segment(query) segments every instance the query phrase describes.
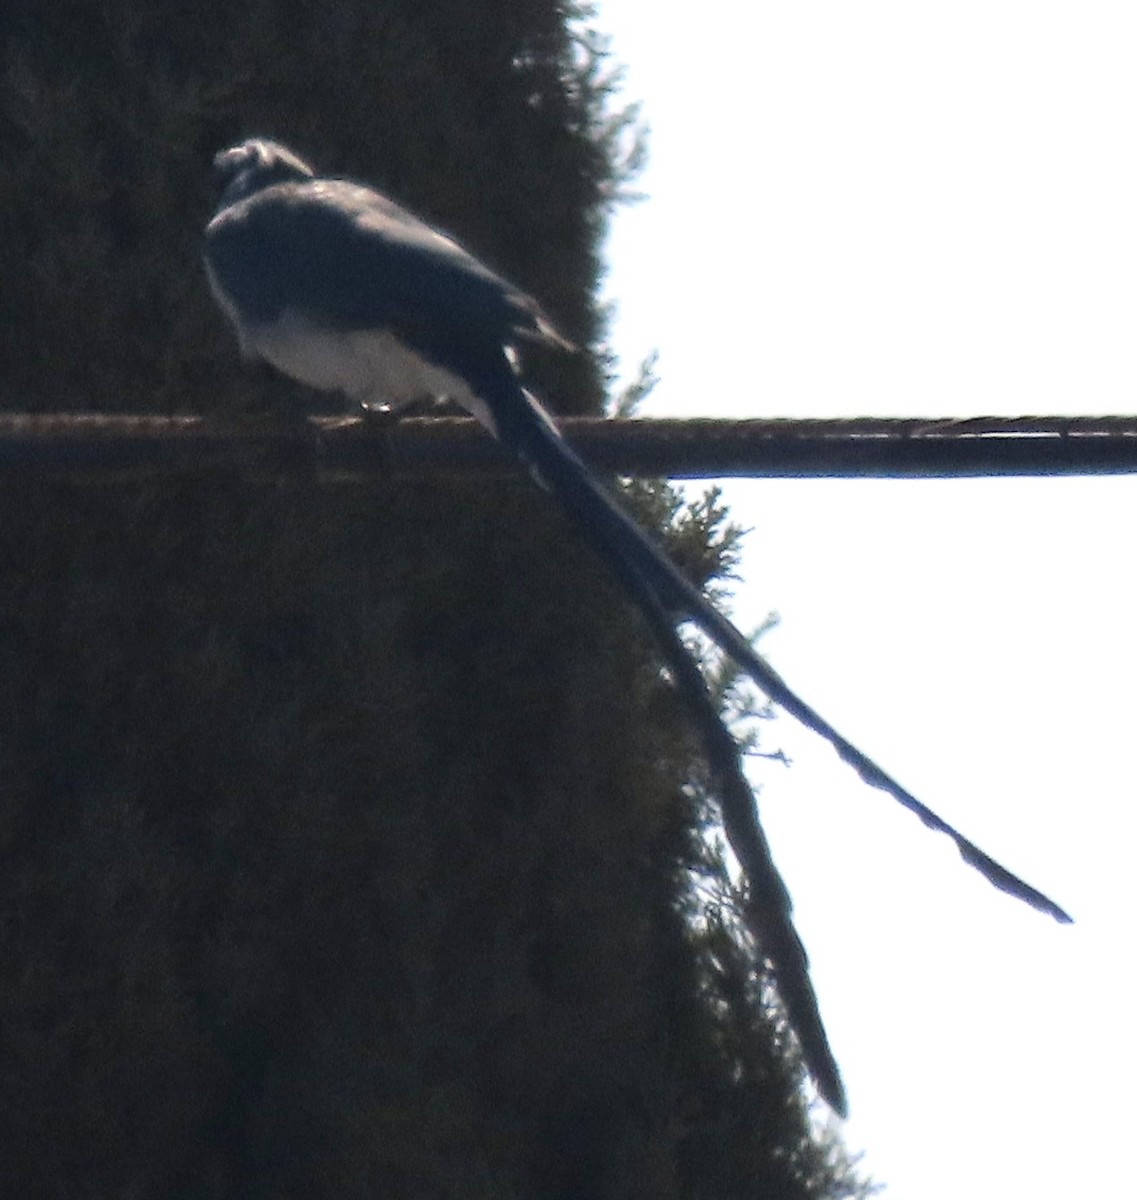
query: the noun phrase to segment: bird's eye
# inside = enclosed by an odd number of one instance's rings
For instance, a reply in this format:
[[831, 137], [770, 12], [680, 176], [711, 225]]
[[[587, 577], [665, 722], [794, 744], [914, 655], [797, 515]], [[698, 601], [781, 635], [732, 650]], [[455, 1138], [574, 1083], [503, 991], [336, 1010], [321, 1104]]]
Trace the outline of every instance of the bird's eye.
[[213, 161], [213, 173], [216, 182], [220, 184], [228, 181], [237, 169], [238, 151], [230, 149], [217, 154]]

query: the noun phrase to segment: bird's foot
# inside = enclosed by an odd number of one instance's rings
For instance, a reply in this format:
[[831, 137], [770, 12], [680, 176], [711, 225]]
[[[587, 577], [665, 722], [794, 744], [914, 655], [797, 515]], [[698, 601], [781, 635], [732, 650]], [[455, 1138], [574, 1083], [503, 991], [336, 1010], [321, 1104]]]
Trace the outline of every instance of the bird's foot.
[[388, 403], [373, 403], [365, 401], [359, 405], [359, 413], [365, 425], [372, 430], [380, 430], [392, 428], [397, 424], [403, 414], [401, 409], [397, 409]]

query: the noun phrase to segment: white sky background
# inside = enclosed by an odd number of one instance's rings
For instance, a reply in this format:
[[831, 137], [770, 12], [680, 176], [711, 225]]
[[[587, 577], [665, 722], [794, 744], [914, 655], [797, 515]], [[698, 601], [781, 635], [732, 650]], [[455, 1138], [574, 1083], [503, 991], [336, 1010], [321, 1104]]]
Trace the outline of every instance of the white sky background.
[[[750, 528], [733, 616], [747, 630], [776, 608], [783, 622], [762, 647], [793, 687], [928, 804], [1074, 914], [1078, 924], [1064, 928], [990, 888], [942, 839], [854, 777], [827, 748], [782, 718], [765, 736], [794, 756], [791, 772], [758, 763], [763, 818], [789, 886], [853, 1109], [844, 1135], [896, 1200], [1034, 1200], [1131, 1194], [1135, 1070], [1132, 873], [1136, 655], [1135, 478], [954, 481], [750, 481], [727, 485], [734, 518]], [[1122, 3], [903, 3], [602, 0], [598, 19], [652, 128], [646, 202], [621, 212], [610, 240], [608, 294], [620, 307], [613, 338], [628, 372], [655, 347], [663, 381], [641, 412], [645, 416], [1098, 414], [1137, 412], [1137, 7]]]

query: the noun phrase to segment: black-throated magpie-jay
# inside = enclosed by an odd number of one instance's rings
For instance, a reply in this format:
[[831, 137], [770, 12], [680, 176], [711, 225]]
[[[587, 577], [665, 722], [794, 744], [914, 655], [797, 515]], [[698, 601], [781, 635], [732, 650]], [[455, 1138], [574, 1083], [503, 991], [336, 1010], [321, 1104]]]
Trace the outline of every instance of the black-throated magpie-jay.
[[236, 329], [242, 351], [317, 389], [342, 392], [365, 407], [398, 407], [432, 396], [445, 396], [463, 406], [528, 467], [557, 499], [622, 582], [654, 631], [674, 681], [690, 702], [723, 802], [724, 827], [749, 880], [749, 918], [773, 973], [810, 1071], [829, 1104], [844, 1113], [844, 1093], [809, 980], [806, 956], [791, 922], [789, 897], [771, 858], [733, 738], [723, 726], [700, 671], [678, 634], [678, 626], [689, 620], [722, 649], [769, 697], [831, 743], [865, 781], [888, 792], [930, 826], [952, 837], [964, 858], [996, 886], [1064, 922], [1071, 919], [1057, 904], [1001, 866], [910, 794], [792, 692], [745, 638], [616, 504], [562, 438], [538, 401], [519, 384], [510, 351], [529, 342], [566, 345], [533, 301], [449, 238], [373, 189], [343, 180], [318, 177], [304, 161], [276, 142], [253, 138], [218, 154], [214, 165], [222, 191], [218, 209], [206, 230], [205, 262], [213, 293]]

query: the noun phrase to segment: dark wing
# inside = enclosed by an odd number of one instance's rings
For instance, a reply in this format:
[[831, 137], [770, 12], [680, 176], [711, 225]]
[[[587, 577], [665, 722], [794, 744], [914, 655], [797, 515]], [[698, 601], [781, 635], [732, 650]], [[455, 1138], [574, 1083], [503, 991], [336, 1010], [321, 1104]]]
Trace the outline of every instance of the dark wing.
[[533, 300], [488, 269], [456, 242], [371, 189], [336, 180], [314, 180], [270, 186], [220, 212], [206, 228], [206, 256], [213, 276], [247, 320], [258, 323], [274, 322], [287, 307], [318, 323], [337, 329], [387, 329], [435, 361], [445, 361], [455, 340], [467, 346], [505, 345], [532, 339], [562, 343]]

